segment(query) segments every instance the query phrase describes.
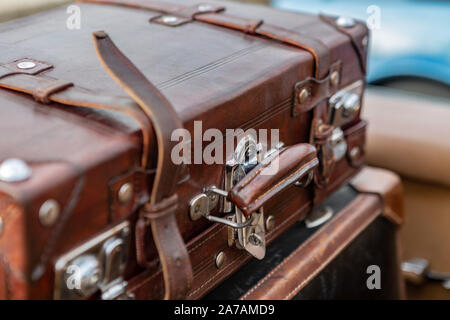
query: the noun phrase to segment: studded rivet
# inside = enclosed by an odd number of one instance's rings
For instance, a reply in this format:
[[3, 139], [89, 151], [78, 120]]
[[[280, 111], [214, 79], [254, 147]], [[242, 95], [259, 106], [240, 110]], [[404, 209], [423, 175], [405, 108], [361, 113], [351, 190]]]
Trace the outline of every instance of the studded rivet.
[[36, 63], [31, 61], [23, 61], [18, 63], [17, 64], [17, 68], [24, 70], [31, 69], [32, 69], [36, 67]]
[[197, 8], [199, 12], [204, 12], [211, 11], [213, 9], [212, 6], [208, 5], [199, 5]]
[[333, 86], [337, 86], [339, 84], [340, 76], [338, 71], [333, 71], [330, 76], [330, 82]]
[[128, 182], [129, 183], [124, 183], [120, 188], [118, 192], [118, 198], [120, 202], [120, 203], [124, 204], [130, 201], [133, 195], [133, 186], [132, 184]]
[[362, 46], [365, 48], [367, 47], [368, 43], [368, 36], [364, 36], [361, 42]]
[[15, 158], [11, 158], [3, 161], [0, 166], [0, 180], [6, 182], [18, 182], [26, 180], [31, 177], [31, 170], [24, 160]]
[[169, 24], [173, 24], [178, 22], [178, 18], [174, 16], [163, 16], [161, 19], [164, 23]]
[[268, 231], [272, 230], [274, 228], [275, 224], [275, 217], [271, 215], [269, 216], [268, 216], [265, 223], [266, 229]]
[[53, 225], [56, 221], [59, 215], [60, 211], [60, 207], [57, 201], [52, 199], [49, 199], [44, 202], [41, 206], [39, 210], [39, 219], [42, 225], [45, 226], [49, 226]]
[[308, 98], [309, 97], [309, 93], [307, 89], [305, 88], [303, 88], [300, 92], [298, 96], [299, 102], [301, 104], [305, 102]]
[[220, 269], [223, 265], [225, 261], [225, 253], [222, 251], [218, 253], [215, 257], [215, 263], [217, 268]]
[[361, 149], [357, 146], [355, 147], [353, 147], [350, 151], [350, 158], [354, 161], [358, 160], [360, 158], [361, 154]]
[[354, 27], [355, 25], [355, 21], [354, 19], [349, 17], [341, 16], [336, 20], [336, 24], [341, 27], [346, 28]]

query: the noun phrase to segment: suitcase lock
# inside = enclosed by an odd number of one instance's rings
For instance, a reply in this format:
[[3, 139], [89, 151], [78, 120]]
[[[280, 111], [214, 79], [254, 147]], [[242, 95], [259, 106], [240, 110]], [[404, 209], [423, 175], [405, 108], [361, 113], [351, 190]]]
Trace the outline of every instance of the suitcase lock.
[[[265, 224], [263, 208], [258, 209], [249, 216], [245, 216], [241, 210], [229, 200], [229, 192], [237, 182], [241, 179], [264, 159], [278, 152], [284, 147], [284, 143], [278, 143], [276, 147], [270, 150], [263, 155], [262, 146], [256, 142], [254, 138], [249, 135], [240, 140], [236, 148], [233, 158], [226, 163], [225, 172], [225, 190], [212, 186], [204, 190], [204, 192], [194, 197], [190, 203], [190, 218], [195, 221], [203, 217], [213, 222], [224, 224], [229, 227], [228, 238], [228, 246], [235, 246], [240, 249], [244, 249], [257, 259], [264, 259], [266, 249], [265, 230]], [[223, 211], [229, 214], [224, 218], [218, 217], [210, 214], [218, 207], [220, 197], [223, 199], [222, 205]]]
[[101, 293], [101, 298], [106, 300], [120, 298], [129, 298], [125, 293], [127, 283], [123, 278], [123, 273], [125, 269], [127, 260], [130, 234], [129, 221], [125, 221], [65, 254], [58, 259], [55, 265], [55, 282], [54, 295], [55, 299], [78, 299], [87, 298], [98, 292]]

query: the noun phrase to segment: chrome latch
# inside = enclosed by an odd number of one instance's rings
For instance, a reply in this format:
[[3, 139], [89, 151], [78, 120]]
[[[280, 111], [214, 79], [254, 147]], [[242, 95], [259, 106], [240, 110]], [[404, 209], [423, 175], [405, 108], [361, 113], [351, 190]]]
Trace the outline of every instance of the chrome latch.
[[123, 273], [125, 269], [128, 256], [130, 235], [130, 231], [129, 222], [125, 221], [107, 231], [65, 254], [58, 259], [55, 265], [55, 280], [54, 295], [55, 299], [78, 299], [87, 298], [97, 292], [100, 292], [102, 299], [115, 299], [124, 295], [127, 283], [123, 278]]
[[[245, 136], [237, 145], [233, 158], [227, 162], [225, 169], [225, 190], [212, 186], [206, 189], [200, 194], [194, 197], [190, 203], [190, 216], [193, 221], [197, 220], [202, 217], [214, 222], [224, 224], [229, 227], [228, 237], [228, 246], [235, 246], [240, 249], [244, 249], [257, 259], [263, 259], [266, 251], [265, 228], [264, 212], [262, 208], [255, 212], [250, 217], [246, 217], [241, 210], [228, 200], [228, 193], [233, 187], [241, 179], [265, 158], [280, 150], [284, 147], [284, 143], [278, 143], [276, 147], [268, 151], [263, 155], [263, 148], [250, 136]], [[219, 199], [223, 199], [222, 205], [224, 213], [229, 214], [224, 218], [218, 217], [211, 214], [220, 202]]]
[[333, 150], [333, 160], [336, 162], [342, 159], [345, 155], [347, 151], [347, 144], [345, 139], [344, 132], [339, 128], [335, 128], [332, 132], [330, 141], [332, 150]]
[[361, 97], [363, 90], [363, 81], [359, 80], [340, 90], [330, 97], [329, 101], [328, 116], [328, 123], [335, 127], [339, 127], [351, 121], [358, 113], [361, 107]]

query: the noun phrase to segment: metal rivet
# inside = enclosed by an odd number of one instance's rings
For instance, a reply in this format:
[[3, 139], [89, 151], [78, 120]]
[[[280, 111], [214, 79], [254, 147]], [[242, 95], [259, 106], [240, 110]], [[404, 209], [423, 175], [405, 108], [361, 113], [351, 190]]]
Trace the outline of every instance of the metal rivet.
[[103, 39], [107, 37], [107, 34], [103, 31], [98, 31], [93, 34], [99, 39]]
[[361, 42], [363, 47], [366, 48], [368, 44], [368, 37], [367, 35], [363, 37], [362, 42]]
[[354, 161], [359, 159], [361, 154], [361, 149], [357, 146], [355, 147], [353, 147], [350, 151], [350, 158]]
[[0, 237], [2, 235], [4, 226], [3, 219], [4, 218], [0, 217]]
[[222, 251], [218, 253], [215, 257], [215, 263], [217, 268], [220, 269], [223, 265], [225, 261], [225, 253]]
[[17, 64], [17, 68], [24, 70], [28, 69], [32, 69], [32, 68], [36, 67], [36, 63], [35, 63], [31, 61], [23, 61], [18, 63]]
[[355, 25], [355, 21], [353, 18], [349, 17], [341, 16], [336, 20], [336, 24], [341, 27], [346, 28], [354, 27]]
[[128, 183], [123, 184], [120, 188], [118, 192], [118, 198], [121, 203], [124, 204], [130, 201], [133, 195], [133, 188], [132, 184], [128, 182]]
[[209, 5], [200, 5], [196, 8], [198, 8], [198, 11], [203, 12], [209, 11], [213, 10], [213, 7]]
[[275, 217], [271, 215], [269, 216], [268, 216], [265, 223], [266, 227], [266, 230], [269, 231], [273, 229], [275, 225]]
[[59, 215], [60, 211], [60, 207], [57, 201], [52, 199], [49, 199], [42, 204], [39, 210], [39, 219], [42, 225], [45, 226], [49, 226], [53, 225], [56, 221]]
[[171, 24], [177, 23], [178, 19], [177, 17], [173, 16], [164, 16], [161, 18], [164, 23]]
[[303, 88], [300, 92], [298, 97], [301, 104], [305, 102], [308, 98], [309, 97], [309, 93], [307, 89], [305, 88]]
[[339, 77], [339, 72], [337, 71], [333, 71], [330, 76], [330, 81], [333, 86], [334, 86], [338, 85], [340, 76]]
[[15, 158], [9, 158], [11, 159], [4, 160], [0, 166], [0, 180], [6, 182], [17, 182], [27, 180], [31, 175], [31, 170], [28, 166], [23, 160]]

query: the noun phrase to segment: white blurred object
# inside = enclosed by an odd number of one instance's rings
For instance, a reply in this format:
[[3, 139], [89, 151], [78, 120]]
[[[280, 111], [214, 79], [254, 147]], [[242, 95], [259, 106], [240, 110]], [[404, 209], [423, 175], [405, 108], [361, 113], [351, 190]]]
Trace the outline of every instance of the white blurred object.
[[0, 0], [0, 22], [2, 22], [16, 18], [28, 15], [38, 11], [44, 10], [64, 4], [73, 2], [73, 0], [16, 0]]

